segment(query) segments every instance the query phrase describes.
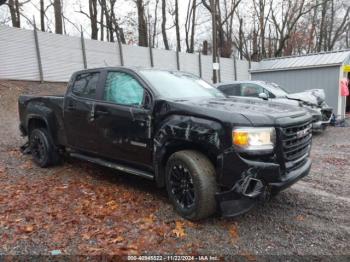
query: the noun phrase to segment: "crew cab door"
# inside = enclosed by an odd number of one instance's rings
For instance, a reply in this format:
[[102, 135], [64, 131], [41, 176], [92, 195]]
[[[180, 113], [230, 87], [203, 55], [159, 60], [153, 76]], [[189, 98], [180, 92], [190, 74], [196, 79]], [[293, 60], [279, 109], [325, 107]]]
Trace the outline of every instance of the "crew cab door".
[[106, 157], [112, 159], [132, 164], [151, 167], [152, 163], [151, 122], [152, 124], [151, 110], [149, 105], [151, 100], [151, 94], [145, 87], [137, 76], [126, 70], [120, 71], [108, 71], [104, 72], [104, 87], [100, 95], [100, 99], [94, 106], [94, 123], [99, 140], [99, 152]]
[[93, 106], [96, 101], [98, 83], [101, 79], [101, 72], [84, 72], [73, 78], [73, 82], [69, 84], [64, 104], [64, 123], [68, 146], [77, 149], [85, 151], [96, 152], [97, 148], [98, 138], [96, 135], [96, 129], [91, 119], [91, 114]]

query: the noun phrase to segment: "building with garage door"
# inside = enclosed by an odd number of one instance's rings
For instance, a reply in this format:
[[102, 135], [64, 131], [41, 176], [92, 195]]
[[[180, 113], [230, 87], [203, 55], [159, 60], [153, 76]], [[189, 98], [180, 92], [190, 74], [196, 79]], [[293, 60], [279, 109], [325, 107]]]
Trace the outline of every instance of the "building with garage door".
[[304, 91], [310, 89], [324, 89], [326, 96], [326, 102], [333, 108], [333, 112], [339, 116], [344, 116], [346, 111], [350, 111], [350, 104], [349, 97], [345, 97], [341, 96], [340, 80], [350, 79], [350, 50], [343, 51], [319, 53], [306, 55], [285, 57], [263, 60], [258, 63], [254, 63], [250, 71], [252, 80], [260, 80], [277, 83], [291, 93]]

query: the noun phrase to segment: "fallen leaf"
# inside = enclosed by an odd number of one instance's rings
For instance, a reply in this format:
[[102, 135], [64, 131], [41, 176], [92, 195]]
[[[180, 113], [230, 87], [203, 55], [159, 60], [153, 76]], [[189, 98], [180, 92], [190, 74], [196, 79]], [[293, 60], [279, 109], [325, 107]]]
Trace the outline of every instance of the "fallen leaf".
[[25, 170], [32, 169], [33, 168], [33, 164], [31, 160], [29, 160], [24, 163], [25, 164], [20, 165], [20, 168]]
[[249, 253], [245, 252], [246, 253], [241, 253], [240, 255], [246, 258], [247, 261], [257, 261], [257, 257]]
[[9, 155], [12, 157], [20, 158], [21, 154], [21, 152], [17, 149], [13, 150], [11, 150], [9, 151]]
[[298, 221], [304, 221], [305, 217], [302, 215], [298, 215], [298, 217], [297, 215], [295, 219]]
[[184, 228], [184, 223], [180, 221], [176, 221], [175, 226], [175, 230], [174, 228], [172, 232], [176, 235], [177, 238], [181, 238], [185, 236], [186, 236], [186, 234]]
[[152, 213], [150, 216], [143, 219], [142, 222], [148, 224], [152, 224], [154, 222], [155, 218], [155, 217]]
[[33, 232], [34, 228], [34, 226], [32, 225], [28, 225], [26, 226], [25, 226], [23, 230], [25, 233], [29, 233]]
[[118, 236], [118, 237], [114, 239], [113, 238], [111, 242], [115, 244], [115, 243], [119, 243], [124, 241], [124, 238], [122, 236]]
[[238, 232], [237, 223], [236, 223], [232, 225], [229, 230], [230, 235], [233, 243], [236, 243], [238, 241], [239, 237]]
[[118, 208], [118, 204], [113, 200], [106, 203], [106, 205], [112, 210], [114, 210]]

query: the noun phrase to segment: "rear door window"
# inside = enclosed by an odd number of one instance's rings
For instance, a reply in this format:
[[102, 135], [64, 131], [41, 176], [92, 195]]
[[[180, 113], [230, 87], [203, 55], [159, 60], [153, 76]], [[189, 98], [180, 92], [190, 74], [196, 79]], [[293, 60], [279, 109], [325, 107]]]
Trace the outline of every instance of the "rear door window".
[[241, 94], [241, 86], [239, 84], [235, 84], [233, 85], [229, 85], [226, 92], [225, 93], [229, 96], [240, 96]]
[[100, 73], [95, 72], [93, 73], [87, 73], [81, 74], [77, 76], [73, 85], [72, 92], [74, 95], [85, 98], [94, 99], [96, 98], [96, 91]]

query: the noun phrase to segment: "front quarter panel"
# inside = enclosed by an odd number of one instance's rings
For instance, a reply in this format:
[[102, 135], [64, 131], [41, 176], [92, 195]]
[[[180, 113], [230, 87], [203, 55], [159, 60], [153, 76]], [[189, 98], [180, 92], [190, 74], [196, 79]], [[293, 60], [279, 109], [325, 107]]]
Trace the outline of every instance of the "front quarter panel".
[[182, 115], [170, 115], [161, 124], [154, 137], [154, 155], [153, 157], [157, 183], [161, 186], [164, 182], [162, 177], [164, 170], [164, 164], [163, 160], [170, 148], [178, 148], [182, 149], [188, 147], [198, 149], [211, 158], [217, 160], [215, 157], [219, 155], [223, 148], [227, 147], [229, 138], [225, 136], [227, 133], [221, 123], [215, 121], [192, 116]]

